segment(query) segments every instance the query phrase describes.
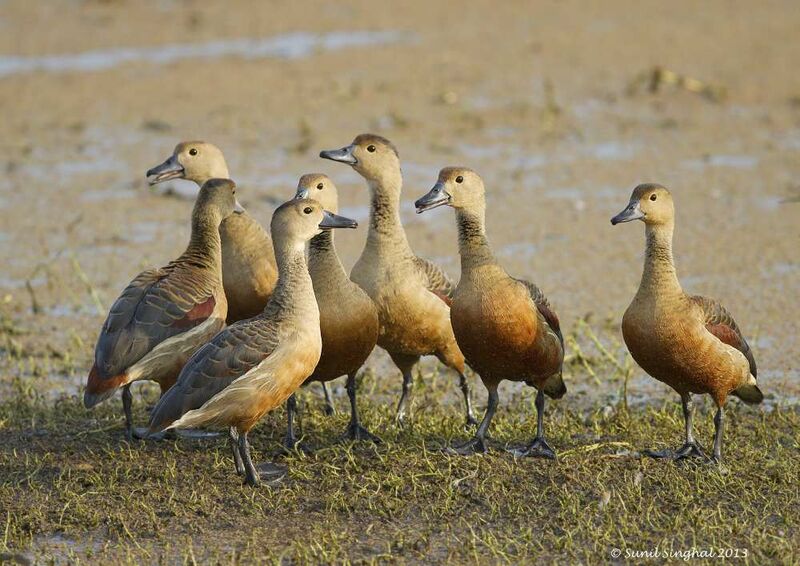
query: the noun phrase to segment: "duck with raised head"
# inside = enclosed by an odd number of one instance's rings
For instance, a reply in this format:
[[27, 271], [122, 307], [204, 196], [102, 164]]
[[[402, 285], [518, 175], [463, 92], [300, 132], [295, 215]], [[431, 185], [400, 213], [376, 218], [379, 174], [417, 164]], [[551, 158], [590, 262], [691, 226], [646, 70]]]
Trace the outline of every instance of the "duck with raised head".
[[[341, 439], [379, 441], [378, 437], [372, 434], [361, 424], [357, 409], [357, 373], [376, 345], [378, 334], [378, 315], [374, 303], [360, 287], [350, 280], [336, 252], [333, 231], [324, 231], [311, 239], [309, 245], [309, 269], [319, 309], [322, 341], [322, 351], [319, 363], [306, 383], [315, 382], [325, 383], [347, 374], [346, 388], [350, 402], [351, 420]], [[323, 174], [305, 174], [299, 180], [295, 198], [303, 199], [310, 198], [320, 203], [324, 209], [334, 213], [338, 213], [338, 195], [337, 188], [329, 177]], [[288, 449], [296, 448], [297, 440], [293, 426], [293, 419], [296, 403], [293, 395], [287, 402], [288, 423], [285, 444]]]
[[487, 452], [486, 435], [499, 403], [498, 386], [504, 380], [523, 382], [536, 388], [537, 430], [534, 440], [524, 449], [514, 451], [515, 455], [555, 458], [555, 452], [545, 440], [543, 423], [545, 395], [555, 399], [563, 397], [567, 390], [562, 377], [564, 345], [558, 318], [542, 291], [533, 283], [511, 277], [496, 259], [485, 233], [485, 187], [480, 175], [466, 167], [449, 167], [441, 170], [437, 182], [427, 194], [415, 202], [418, 214], [446, 204], [455, 209], [461, 265], [461, 277], [454, 293], [450, 314], [455, 337], [469, 364], [480, 376], [488, 391], [489, 399], [485, 416], [472, 440], [449, 451], [462, 455]]
[[244, 211], [235, 198], [235, 183], [226, 179], [212, 179], [205, 182], [199, 192], [193, 211], [190, 243], [182, 255], [162, 268], [145, 270], [131, 282], [112, 306], [96, 343], [94, 364], [89, 374], [84, 396], [84, 404], [88, 409], [110, 397], [121, 386], [128, 439], [142, 437], [143, 433], [132, 426], [130, 384], [138, 380], [150, 380], [159, 383], [163, 395], [174, 383], [183, 365], [194, 352], [225, 326], [227, 303], [222, 283], [220, 225], [224, 220]]
[[675, 215], [674, 202], [670, 191], [658, 184], [642, 184], [635, 188], [626, 208], [611, 219], [612, 225], [640, 219], [645, 225], [646, 245], [643, 275], [637, 293], [623, 316], [622, 331], [625, 342], [633, 358], [649, 375], [673, 388], [681, 397], [685, 426], [685, 443], [675, 451], [645, 451], [646, 456], [679, 460], [690, 457], [708, 458], [694, 438], [692, 428], [692, 394], [709, 394], [717, 406], [713, 452], [713, 461], [722, 462], [724, 407], [728, 395], [732, 394], [749, 404], [759, 404], [764, 398], [757, 384], [757, 369], [753, 353], [730, 313], [716, 300], [700, 296], [691, 296], [684, 292], [677, 277], [672, 250]]
[[322, 346], [319, 312], [307, 264], [305, 248], [307, 242], [324, 230], [343, 227], [355, 228], [355, 222], [324, 210], [318, 202], [308, 199], [297, 199], [283, 204], [274, 213], [271, 226], [279, 275], [277, 285], [262, 313], [252, 318], [235, 323], [219, 333], [189, 359], [174, 386], [161, 399], [151, 414], [150, 432], [201, 426], [229, 427], [237, 472], [244, 473], [246, 484], [257, 485], [261, 479], [278, 480], [285, 474], [285, 469], [271, 464], [255, 467], [251, 459], [247, 435], [264, 414], [285, 402], [313, 372], [320, 358]]
[[[227, 324], [255, 316], [262, 312], [277, 281], [278, 274], [272, 242], [269, 235], [251, 215], [245, 213], [238, 216], [226, 219], [220, 227], [222, 246], [223, 283], [229, 305]], [[228, 166], [222, 151], [216, 145], [203, 141], [186, 141], [178, 144], [170, 157], [161, 164], [147, 171], [146, 176], [151, 186], [173, 179], [183, 179], [195, 182], [199, 188], [209, 178], [229, 178]], [[330, 415], [335, 412], [333, 402], [326, 385], [322, 383], [326, 413]]]
[[450, 322], [450, 305], [455, 286], [443, 270], [436, 265], [415, 255], [410, 246], [400, 219], [400, 204], [402, 177], [398, 152], [389, 140], [375, 134], [360, 134], [350, 144], [340, 149], [321, 151], [320, 157], [349, 165], [367, 181], [371, 197], [370, 222], [365, 248], [351, 272], [351, 279], [367, 292], [377, 306], [380, 326], [377, 344], [386, 350], [403, 375], [403, 388], [396, 414], [397, 421], [402, 424], [407, 412], [414, 368], [422, 355], [436, 355], [440, 361], [458, 373], [465, 404], [466, 422], [476, 424], [472, 411], [469, 383], [465, 375], [464, 357], [456, 342]]

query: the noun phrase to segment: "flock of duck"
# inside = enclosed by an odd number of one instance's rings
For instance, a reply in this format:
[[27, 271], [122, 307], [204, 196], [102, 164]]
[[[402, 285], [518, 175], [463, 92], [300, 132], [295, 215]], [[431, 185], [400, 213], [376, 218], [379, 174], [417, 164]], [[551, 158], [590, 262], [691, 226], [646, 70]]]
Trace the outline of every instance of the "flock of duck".
[[[337, 189], [331, 179], [319, 173], [301, 176], [294, 197], [276, 209], [271, 220], [271, 237], [239, 204], [222, 151], [209, 142], [181, 142], [167, 160], [147, 172], [150, 185], [177, 178], [194, 181], [200, 188], [191, 217], [191, 238], [184, 254], [160, 269], [148, 269], [134, 278], [114, 303], [101, 330], [84, 395], [85, 406], [92, 407], [121, 389], [128, 438], [163, 435], [166, 430], [199, 427], [227, 427], [236, 470], [249, 485], [281, 479], [286, 469], [273, 464], [253, 465], [247, 434], [265, 413], [286, 402], [288, 415], [287, 448], [299, 446], [292, 422], [296, 407], [294, 392], [307, 382], [321, 382], [329, 411], [333, 409], [325, 383], [344, 375], [352, 413], [344, 439], [380, 441], [361, 424], [357, 408], [357, 373], [376, 345], [385, 350], [403, 375], [402, 392], [395, 416], [400, 424], [406, 420], [413, 370], [422, 355], [433, 355], [458, 374], [467, 425], [476, 425], [465, 368], [467, 363], [480, 377], [488, 392], [488, 408], [471, 441], [446, 450], [459, 455], [487, 452], [487, 432], [499, 404], [498, 387], [503, 380], [520, 381], [536, 389], [537, 429], [533, 441], [515, 455], [555, 458], [555, 451], [545, 439], [543, 422], [545, 398], [560, 399], [567, 391], [562, 375], [565, 348], [558, 317], [542, 291], [532, 283], [510, 276], [496, 259], [485, 233], [485, 185], [477, 173], [465, 167], [444, 167], [431, 190], [415, 202], [418, 214], [443, 205], [455, 209], [462, 277], [456, 285], [438, 266], [413, 254], [399, 216], [402, 179], [398, 152], [390, 141], [377, 135], [361, 134], [344, 148], [320, 152], [320, 157], [347, 164], [367, 181], [371, 202], [368, 234], [364, 250], [348, 277], [335, 249], [333, 229], [356, 228], [356, 222], [338, 215]], [[684, 293], [677, 278], [671, 249], [675, 209], [670, 192], [658, 184], [636, 186], [625, 209], [611, 220], [612, 224], [640, 220], [645, 224], [646, 252], [641, 284], [622, 321], [623, 338], [634, 359], [648, 374], [674, 388], [681, 397], [686, 426], [685, 443], [675, 451], [645, 452], [654, 457], [708, 459], [692, 433], [692, 394], [710, 394], [717, 406], [712, 460], [721, 461], [724, 406], [729, 393], [748, 403], [762, 402], [753, 354], [729, 312], [715, 300]], [[137, 380], [157, 381], [162, 393], [145, 430], [132, 426], [130, 385]]]

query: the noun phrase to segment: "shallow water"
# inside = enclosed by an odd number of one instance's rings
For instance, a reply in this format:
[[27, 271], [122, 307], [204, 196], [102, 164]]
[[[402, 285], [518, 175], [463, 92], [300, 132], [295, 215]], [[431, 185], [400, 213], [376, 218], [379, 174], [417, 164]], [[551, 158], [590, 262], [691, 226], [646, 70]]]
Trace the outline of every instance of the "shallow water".
[[411, 38], [409, 34], [396, 31], [339, 31], [328, 33], [297, 32], [262, 38], [241, 38], [221, 40], [192, 44], [171, 44], [154, 47], [134, 47], [103, 49], [71, 54], [60, 54], [37, 56], [0, 56], [0, 77], [24, 73], [39, 72], [59, 73], [70, 72], [88, 72], [106, 70], [128, 63], [145, 62], [157, 65], [164, 65], [187, 59], [212, 59], [224, 57], [239, 57], [247, 59], [272, 58], [295, 59], [309, 56], [318, 51], [332, 51], [347, 48], [396, 43]]

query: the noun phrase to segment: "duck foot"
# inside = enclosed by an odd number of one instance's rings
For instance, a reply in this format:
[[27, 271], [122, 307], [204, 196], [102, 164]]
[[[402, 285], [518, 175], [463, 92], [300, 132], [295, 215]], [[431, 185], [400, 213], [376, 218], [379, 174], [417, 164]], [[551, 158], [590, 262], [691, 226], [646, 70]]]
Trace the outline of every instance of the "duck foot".
[[543, 437], [536, 437], [531, 444], [524, 448], [520, 449], [512, 449], [508, 451], [516, 457], [528, 457], [552, 459], [556, 460], [556, 453]]
[[467, 414], [465, 425], [466, 426], [464, 427], [468, 429], [478, 425], [478, 421], [471, 412]]
[[376, 444], [381, 444], [382, 440], [377, 436], [371, 433], [359, 423], [353, 423], [351, 422], [344, 433], [339, 438], [339, 442], [358, 441], [370, 441]]
[[314, 450], [305, 443], [296, 438], [286, 437], [283, 442], [282, 446], [279, 453], [285, 456], [293, 455], [298, 452], [307, 455], [313, 454]]
[[710, 461], [708, 457], [699, 445], [695, 442], [688, 442], [676, 450], [667, 449], [658, 451], [652, 450], [646, 450], [642, 451], [642, 455], [656, 459], [670, 459], [678, 461], [690, 458], [699, 458], [706, 461]]
[[447, 447], [443, 449], [443, 452], [448, 455], [456, 455], [467, 456], [475, 454], [484, 454], [488, 453], [488, 447], [484, 438], [476, 437], [465, 443], [451, 447]]
[[279, 483], [285, 478], [288, 473], [288, 469], [287, 467], [268, 462], [264, 462], [256, 467], [259, 477], [263, 481], [272, 484]]
[[177, 438], [176, 432], [172, 430], [163, 431], [150, 433], [148, 429], [144, 427], [131, 427], [126, 430], [127, 439], [131, 442], [135, 440], [147, 440], [156, 441], [173, 440]]

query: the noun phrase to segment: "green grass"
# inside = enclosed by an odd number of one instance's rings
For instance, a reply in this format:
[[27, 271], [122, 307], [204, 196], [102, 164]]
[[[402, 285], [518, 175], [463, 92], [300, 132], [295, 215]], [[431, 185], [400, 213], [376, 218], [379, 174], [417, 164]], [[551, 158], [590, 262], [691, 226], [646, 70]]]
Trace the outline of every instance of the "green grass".
[[[662, 408], [575, 410], [568, 400], [547, 404], [547, 438], [560, 454], [558, 462], [514, 458], [501, 448], [527, 441], [535, 428], [532, 390], [513, 395], [501, 388], [503, 404], [491, 432], [496, 449], [484, 457], [448, 457], [437, 450], [447, 442], [466, 437], [457, 403], [438, 403], [453, 393], [454, 381], [434, 376], [418, 387], [413, 424], [403, 431], [392, 425], [393, 403], [379, 404], [364, 395], [364, 421], [386, 441], [381, 446], [333, 444], [347, 422], [347, 414], [324, 417], [316, 394], [304, 393], [304, 440], [319, 448], [311, 457], [298, 454], [285, 458], [291, 473], [280, 487], [247, 488], [235, 474], [223, 439], [128, 443], [123, 438], [118, 400], [89, 413], [73, 397], [51, 402], [20, 393], [0, 405], [0, 552], [31, 552], [44, 561], [122, 563], [205, 563], [484, 562], [524, 562], [543, 559], [566, 563], [608, 562], [611, 550], [738, 548], [748, 551], [747, 563], [796, 563], [800, 560], [798, 436], [800, 414], [795, 406], [760, 411], [729, 404], [725, 468], [639, 459], [634, 451], [655, 445], [678, 445], [683, 425], [677, 399], [666, 400]], [[283, 433], [283, 413], [278, 411], [264, 419], [252, 436], [255, 458], [273, 458]], [[708, 445], [712, 434], [711, 416], [704, 404], [696, 420], [698, 437]], [[364, 389], [382, 388], [375, 375], [367, 374]], [[145, 420], [144, 403], [137, 398], [137, 420]], [[387, 388], [396, 389], [399, 380], [393, 375]], [[481, 389], [476, 395], [482, 405], [486, 395]]]

